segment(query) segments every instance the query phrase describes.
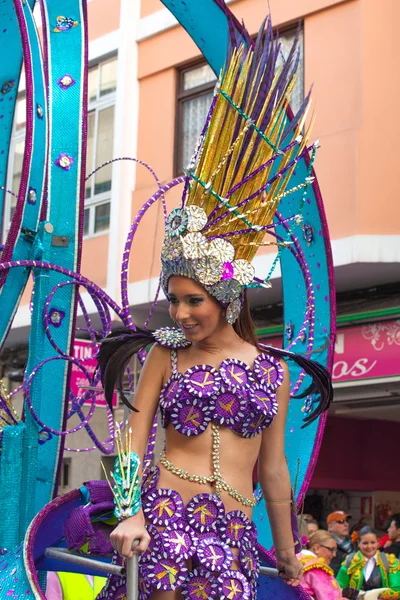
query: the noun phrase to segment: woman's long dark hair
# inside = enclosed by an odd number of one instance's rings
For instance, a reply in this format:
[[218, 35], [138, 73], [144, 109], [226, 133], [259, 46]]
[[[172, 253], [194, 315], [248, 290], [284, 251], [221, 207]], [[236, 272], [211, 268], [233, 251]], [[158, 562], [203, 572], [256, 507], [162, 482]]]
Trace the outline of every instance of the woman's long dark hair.
[[154, 343], [155, 339], [152, 331], [138, 329], [134, 330], [127, 328], [120, 328], [109, 334], [101, 343], [97, 358], [100, 370], [101, 378], [106, 400], [110, 408], [112, 407], [112, 399], [115, 387], [117, 389], [123, 402], [130, 410], [137, 411], [124, 395], [123, 388], [123, 379], [125, 371], [132, 357], [148, 345]]
[[258, 348], [259, 348], [257, 339], [255, 325], [251, 313], [250, 308], [250, 304], [248, 300], [247, 289], [244, 292], [244, 297], [241, 311], [237, 320], [233, 325], [235, 332], [245, 341]]
[[[103, 340], [97, 357], [106, 400], [111, 409], [114, 389], [117, 389], [124, 404], [131, 410], [136, 410], [124, 395], [123, 390], [123, 377], [126, 369], [132, 357], [142, 349], [156, 341], [152, 331], [147, 330], [123, 328], [114, 331]], [[332, 399], [333, 393], [331, 378], [327, 370], [320, 364], [301, 355], [262, 344], [257, 340], [255, 327], [250, 310], [249, 302], [245, 291], [243, 305], [239, 317], [233, 326], [235, 331], [242, 339], [256, 347], [261, 351], [266, 351], [275, 357], [295, 361], [305, 373], [311, 377], [312, 381], [310, 386], [296, 398], [304, 398], [309, 395], [315, 395], [314, 410], [305, 418], [303, 428], [316, 420], [321, 414], [327, 410]]]

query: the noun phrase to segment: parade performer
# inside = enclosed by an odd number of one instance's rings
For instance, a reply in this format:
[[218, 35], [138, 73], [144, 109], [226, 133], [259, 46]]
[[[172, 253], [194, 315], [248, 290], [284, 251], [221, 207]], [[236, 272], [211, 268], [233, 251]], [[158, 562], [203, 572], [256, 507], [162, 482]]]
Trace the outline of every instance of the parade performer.
[[367, 526], [360, 529], [358, 544], [359, 550], [349, 555], [342, 565], [337, 576], [337, 580], [343, 589], [348, 587], [365, 592], [372, 590], [381, 590], [378, 598], [398, 598], [400, 590], [400, 567], [399, 560], [393, 555], [387, 555], [378, 549], [378, 540], [376, 532], [371, 528]]
[[[152, 331], [127, 328], [113, 332], [103, 341], [98, 358], [106, 397], [109, 403], [116, 386], [132, 411], [125, 439], [118, 442], [119, 454], [110, 484], [115, 497], [115, 513], [121, 522], [110, 537], [121, 556], [131, 557], [133, 541], [140, 540], [135, 551], [142, 552], [139, 567], [143, 597], [150, 598], [255, 598], [258, 571], [257, 532], [252, 520], [253, 497], [252, 474], [257, 459], [260, 483], [266, 501], [280, 575], [291, 587], [301, 582], [302, 566], [296, 558], [298, 541], [295, 532], [290, 481], [284, 453], [284, 432], [290, 394], [289, 370], [285, 359], [295, 361], [312, 379], [311, 389], [317, 400], [305, 423], [310, 423], [326, 410], [332, 395], [329, 374], [317, 363], [293, 353], [259, 345], [256, 340], [246, 287], [270, 286], [269, 280], [257, 279], [252, 261], [259, 247], [267, 244], [288, 245], [274, 233], [272, 221], [280, 198], [290, 192], [290, 178], [298, 159], [307, 148], [309, 132], [304, 126], [308, 100], [290, 123], [286, 116], [297, 68], [296, 42], [285, 64], [278, 68], [279, 50], [270, 28], [263, 25], [254, 47], [243, 44], [232, 48], [218, 82], [206, 123], [190, 165], [185, 170], [185, 185], [181, 205], [169, 214], [161, 255], [162, 269], [161, 282], [177, 327]], [[140, 469], [157, 408], [165, 431], [165, 445], [157, 464], [140, 483]], [[135, 391], [134, 408], [123, 394], [123, 376], [132, 356], [153, 343]], [[312, 178], [300, 184], [306, 189]], [[268, 233], [273, 235], [273, 241], [265, 241]]]

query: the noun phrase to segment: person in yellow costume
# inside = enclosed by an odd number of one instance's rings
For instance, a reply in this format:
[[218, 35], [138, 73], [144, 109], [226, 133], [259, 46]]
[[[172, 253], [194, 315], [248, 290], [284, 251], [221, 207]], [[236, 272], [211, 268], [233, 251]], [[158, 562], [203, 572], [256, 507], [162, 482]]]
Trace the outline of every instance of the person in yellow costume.
[[47, 576], [46, 597], [50, 600], [94, 600], [103, 588], [107, 581], [107, 577], [93, 576], [70, 572], [48, 572]]
[[376, 598], [387, 599], [393, 599], [400, 598], [400, 567], [399, 560], [393, 555], [387, 555], [378, 551], [378, 540], [376, 532], [371, 527], [364, 527], [359, 531], [358, 551], [349, 555], [342, 564], [337, 576], [337, 580], [341, 588], [352, 588], [360, 591], [359, 598], [368, 597], [368, 593], [372, 591], [380, 593]]

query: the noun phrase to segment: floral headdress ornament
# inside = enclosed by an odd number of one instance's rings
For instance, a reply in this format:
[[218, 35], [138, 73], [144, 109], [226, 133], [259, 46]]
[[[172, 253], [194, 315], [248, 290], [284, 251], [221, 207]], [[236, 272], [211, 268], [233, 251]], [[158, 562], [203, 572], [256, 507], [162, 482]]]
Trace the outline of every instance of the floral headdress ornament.
[[[182, 275], [196, 280], [226, 308], [226, 320], [233, 324], [240, 315], [245, 287], [271, 287], [270, 279], [272, 270], [264, 281], [256, 277], [252, 261], [259, 247], [265, 245], [278, 245], [280, 251], [289, 241], [265, 241], [266, 234], [274, 235], [273, 219], [279, 202], [283, 197], [301, 188], [306, 189], [313, 181], [311, 174], [317, 143], [307, 148], [310, 127], [303, 131], [309, 104], [308, 96], [292, 121], [288, 119], [289, 102], [296, 82], [299, 58], [297, 37], [286, 61], [280, 67], [280, 45], [274, 37], [269, 20], [267, 26], [263, 24], [254, 47], [241, 46], [231, 50], [226, 65], [219, 78], [205, 125], [192, 160], [185, 170], [185, 185], [181, 206], [170, 213], [166, 223], [166, 233], [161, 252], [163, 290], [167, 294], [169, 278], [173, 275]], [[304, 182], [290, 189], [289, 184], [297, 161], [311, 151], [309, 173]], [[301, 221], [301, 213], [292, 217], [293, 226]]]

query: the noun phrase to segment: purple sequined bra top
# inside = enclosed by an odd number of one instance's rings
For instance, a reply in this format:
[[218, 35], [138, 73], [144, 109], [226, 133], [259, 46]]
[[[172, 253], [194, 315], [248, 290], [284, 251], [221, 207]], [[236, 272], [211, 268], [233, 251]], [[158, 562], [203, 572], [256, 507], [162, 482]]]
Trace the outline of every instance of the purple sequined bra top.
[[177, 370], [177, 349], [171, 348], [171, 375], [161, 391], [160, 400], [161, 421], [164, 429], [171, 423], [178, 432], [187, 436], [197, 436], [204, 432], [210, 423], [226, 426], [239, 435], [246, 438], [254, 437], [271, 424], [277, 412], [276, 392], [283, 380], [283, 370], [279, 360], [265, 353], [260, 354], [255, 360], [253, 369], [238, 359], [228, 358], [216, 369], [208, 365], [197, 365], [182, 373]]

